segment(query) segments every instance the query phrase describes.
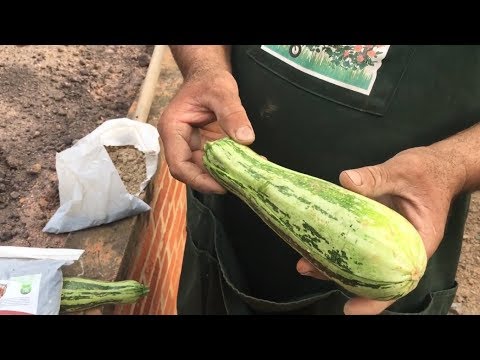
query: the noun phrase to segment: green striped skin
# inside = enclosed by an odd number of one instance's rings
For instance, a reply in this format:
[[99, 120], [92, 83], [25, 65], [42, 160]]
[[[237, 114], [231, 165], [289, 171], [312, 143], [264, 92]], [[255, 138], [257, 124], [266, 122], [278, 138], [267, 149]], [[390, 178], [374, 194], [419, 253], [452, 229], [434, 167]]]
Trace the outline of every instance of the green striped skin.
[[206, 143], [203, 160], [205, 167], [217, 181], [247, 204], [269, 227], [299, 253], [338, 284], [353, 294], [377, 300], [391, 300], [404, 296], [416, 287], [426, 268], [427, 258], [422, 239], [412, 224], [398, 213], [382, 204], [332, 183], [282, 167], [263, 158], [247, 147], [239, 144], [228, 138]]
[[147, 287], [133, 280], [129, 280], [114, 282], [109, 282], [97, 280], [73, 277], [65, 277], [63, 280], [63, 285], [61, 297], [61, 303], [60, 312], [73, 312], [85, 310], [104, 305], [111, 304], [128, 304], [137, 302], [142, 297], [146, 295], [149, 291]]

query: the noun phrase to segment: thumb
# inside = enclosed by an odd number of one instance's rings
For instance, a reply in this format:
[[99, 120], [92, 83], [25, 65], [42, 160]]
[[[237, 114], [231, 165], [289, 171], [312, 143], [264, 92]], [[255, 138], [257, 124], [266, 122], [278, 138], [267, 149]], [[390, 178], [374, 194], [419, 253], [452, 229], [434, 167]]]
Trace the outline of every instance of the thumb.
[[229, 137], [242, 144], [248, 145], [254, 142], [255, 136], [252, 126], [245, 110], [238, 95], [229, 91], [225, 91], [210, 98], [210, 102], [211, 108], [214, 112], [217, 120], [221, 128]]
[[222, 128], [231, 138], [240, 143], [247, 145], [251, 144], [255, 140], [255, 135], [250, 122], [248, 118], [245, 110], [239, 101], [238, 105], [234, 103], [230, 106], [225, 108], [221, 111], [217, 113], [217, 120]]
[[394, 189], [394, 186], [391, 180], [390, 171], [386, 165], [380, 164], [381, 165], [368, 166], [360, 168], [343, 171], [340, 175], [339, 179], [342, 186], [359, 194], [372, 198], [376, 198], [385, 194], [392, 193]]

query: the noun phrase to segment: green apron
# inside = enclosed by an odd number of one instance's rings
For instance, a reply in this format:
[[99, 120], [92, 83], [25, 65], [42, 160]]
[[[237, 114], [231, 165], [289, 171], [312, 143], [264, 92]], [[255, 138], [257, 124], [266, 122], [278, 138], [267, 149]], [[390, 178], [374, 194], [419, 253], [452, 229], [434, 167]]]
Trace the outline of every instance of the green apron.
[[[289, 168], [337, 183], [339, 173], [343, 170], [381, 163], [405, 149], [429, 144], [452, 135], [474, 124], [480, 112], [480, 46], [391, 46], [378, 72], [374, 86], [368, 96], [338, 86], [306, 74], [265, 52], [258, 46], [235, 46], [232, 50], [233, 71], [239, 86], [241, 99], [256, 133], [256, 140], [252, 148], [272, 161]], [[223, 195], [202, 194], [189, 189], [187, 193], [187, 238], [178, 296], [178, 314], [343, 314], [343, 307], [350, 295], [333, 283], [303, 276], [297, 273], [296, 264], [300, 256], [276, 235], [244, 204], [231, 194]], [[424, 276], [415, 290], [392, 305], [384, 314], [447, 314], [457, 290], [456, 274], [469, 202], [469, 194], [461, 194], [452, 204], [443, 241], [429, 262]]]

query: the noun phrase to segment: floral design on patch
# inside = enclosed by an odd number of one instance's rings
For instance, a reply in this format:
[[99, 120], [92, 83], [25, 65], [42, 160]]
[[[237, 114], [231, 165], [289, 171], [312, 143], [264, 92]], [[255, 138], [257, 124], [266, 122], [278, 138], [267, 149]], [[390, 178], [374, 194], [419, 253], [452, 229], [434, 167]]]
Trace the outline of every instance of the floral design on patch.
[[315, 77], [328, 82], [369, 96], [376, 79], [378, 70], [389, 49], [389, 45], [264, 45], [260, 48], [288, 64], [301, 71]]

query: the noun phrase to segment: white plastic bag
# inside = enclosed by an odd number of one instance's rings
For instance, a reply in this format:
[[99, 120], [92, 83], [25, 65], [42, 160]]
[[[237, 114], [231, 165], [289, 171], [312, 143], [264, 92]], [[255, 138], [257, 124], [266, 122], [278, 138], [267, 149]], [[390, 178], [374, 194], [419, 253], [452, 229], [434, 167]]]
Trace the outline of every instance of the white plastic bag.
[[51, 233], [59, 233], [75, 231], [115, 221], [150, 210], [150, 206], [137, 197], [129, 194], [104, 146], [118, 146], [133, 145], [138, 150], [145, 154], [146, 168], [146, 177], [136, 195], [140, 194], [156, 171], [160, 149], [158, 131], [154, 126], [125, 118], [106, 121], [92, 132], [80, 140], [70, 148], [56, 154], [56, 168], [59, 184], [60, 207], [42, 230]]
[[71, 264], [83, 254], [84, 250], [74, 249], [53, 249], [20, 247], [0, 246], [0, 315], [17, 315], [21, 314], [36, 315], [59, 315], [63, 282], [62, 266]]

